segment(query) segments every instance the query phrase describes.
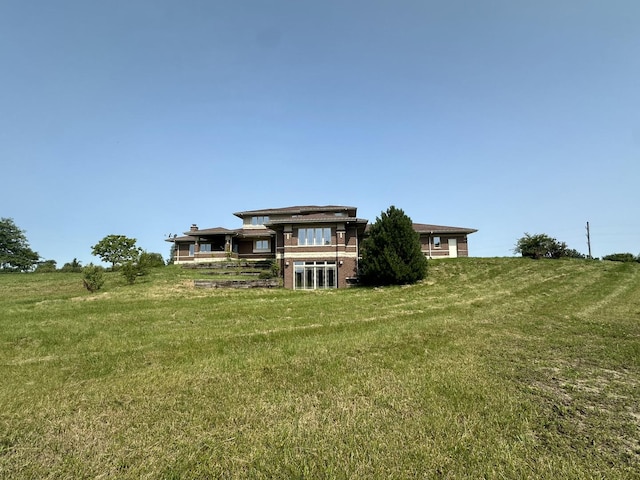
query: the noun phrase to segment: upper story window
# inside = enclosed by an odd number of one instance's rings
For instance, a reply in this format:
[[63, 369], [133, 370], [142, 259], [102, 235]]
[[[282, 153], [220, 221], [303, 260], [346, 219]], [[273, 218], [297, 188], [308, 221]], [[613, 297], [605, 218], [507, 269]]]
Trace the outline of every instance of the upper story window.
[[251, 225], [262, 225], [268, 222], [269, 220], [269, 216], [253, 216], [251, 219]]
[[323, 245], [331, 245], [331, 228], [298, 228], [298, 245], [312, 245], [316, 246]]
[[256, 240], [255, 242], [255, 246], [254, 250], [258, 251], [269, 251], [270, 249], [269, 240]]
[[433, 237], [433, 242], [434, 248], [440, 248], [441, 246], [441, 240], [439, 236], [435, 237]]

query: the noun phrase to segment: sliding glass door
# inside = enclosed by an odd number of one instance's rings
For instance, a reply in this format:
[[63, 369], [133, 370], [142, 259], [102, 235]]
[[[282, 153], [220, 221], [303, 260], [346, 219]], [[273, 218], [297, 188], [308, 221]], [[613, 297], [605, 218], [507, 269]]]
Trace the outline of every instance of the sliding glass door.
[[337, 288], [336, 263], [327, 261], [317, 262], [310, 261], [308, 262], [294, 262], [294, 289], [320, 289]]

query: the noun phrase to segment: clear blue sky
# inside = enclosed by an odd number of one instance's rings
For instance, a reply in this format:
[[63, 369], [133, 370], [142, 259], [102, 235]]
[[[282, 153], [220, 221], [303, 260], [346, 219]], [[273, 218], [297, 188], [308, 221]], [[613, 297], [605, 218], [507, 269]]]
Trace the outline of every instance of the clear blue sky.
[[26, 233], [31, 247], [47, 260], [96, 262], [90, 248], [108, 233], [137, 238], [139, 247], [168, 256], [167, 234], [185, 232], [193, 222], [202, 227], [239, 227], [236, 211], [307, 204], [357, 205], [359, 216], [372, 221], [391, 205], [401, 208], [416, 222], [477, 228], [470, 238], [471, 256], [511, 256], [515, 241], [525, 233], [546, 233], [586, 253], [585, 224], [590, 221], [593, 256], [617, 252], [640, 253], [640, 4], [638, 0], [445, 1], [419, 0], [274, 1], [152, 0], [92, 1], [80, 0], [3, 0], [0, 4], [0, 217], [11, 217]]

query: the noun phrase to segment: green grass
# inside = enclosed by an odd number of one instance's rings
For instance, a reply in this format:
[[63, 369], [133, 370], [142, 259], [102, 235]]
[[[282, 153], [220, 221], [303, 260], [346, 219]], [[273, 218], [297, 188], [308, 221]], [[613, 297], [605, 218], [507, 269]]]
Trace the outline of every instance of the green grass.
[[416, 286], [318, 291], [192, 289], [191, 282], [199, 273], [173, 268], [162, 269], [128, 287], [119, 274], [109, 274], [104, 289], [94, 295], [84, 291], [80, 274], [0, 274], [0, 478], [550, 478], [640, 478], [640, 265], [604, 262], [509, 259], [459, 259], [431, 262], [428, 279]]

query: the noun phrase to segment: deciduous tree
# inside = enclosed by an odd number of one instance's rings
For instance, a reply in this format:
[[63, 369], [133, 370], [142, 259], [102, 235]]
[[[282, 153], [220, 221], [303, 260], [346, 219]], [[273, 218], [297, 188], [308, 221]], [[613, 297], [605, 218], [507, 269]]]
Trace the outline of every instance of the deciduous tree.
[[24, 232], [19, 229], [11, 218], [0, 218], [0, 271], [31, 271], [40, 258], [38, 254], [30, 248]]
[[525, 233], [525, 235], [518, 240], [514, 249], [514, 253], [520, 254], [524, 257], [533, 258], [533, 259], [548, 258], [556, 259], [564, 257], [575, 257], [575, 250], [570, 250], [565, 242], [561, 242], [545, 234], [533, 234]]
[[136, 239], [127, 237], [123, 235], [108, 235], [92, 247], [92, 254], [99, 257], [104, 261], [112, 264], [113, 269], [126, 262], [131, 262], [136, 261], [142, 250], [136, 246]]

